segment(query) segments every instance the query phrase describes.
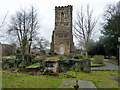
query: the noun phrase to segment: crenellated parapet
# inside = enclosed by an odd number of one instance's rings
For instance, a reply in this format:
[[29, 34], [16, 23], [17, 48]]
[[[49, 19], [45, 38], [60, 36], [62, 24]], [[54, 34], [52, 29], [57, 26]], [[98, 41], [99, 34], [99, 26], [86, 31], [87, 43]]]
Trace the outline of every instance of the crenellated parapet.
[[55, 9], [60, 9], [71, 8], [71, 11], [73, 6], [71, 5], [67, 5], [69, 6], [55, 6]]

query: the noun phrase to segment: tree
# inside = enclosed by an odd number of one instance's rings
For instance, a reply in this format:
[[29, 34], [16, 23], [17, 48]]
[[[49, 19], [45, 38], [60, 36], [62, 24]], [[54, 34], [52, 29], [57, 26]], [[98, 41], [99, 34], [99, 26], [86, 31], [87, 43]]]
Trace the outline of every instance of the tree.
[[106, 47], [105, 51], [107, 55], [117, 55], [118, 49], [117, 50], [117, 45], [119, 45], [118, 41], [118, 37], [120, 37], [120, 2], [116, 3], [118, 4], [109, 4], [106, 9], [104, 15], [104, 22], [102, 23], [103, 27], [103, 30], [102, 28], [101, 32], [103, 35], [103, 40], [102, 40]]
[[49, 41], [47, 40], [43, 37], [39, 38], [37, 40], [37, 44], [36, 47], [37, 45], [40, 51], [41, 52], [45, 50], [49, 45]]
[[[4, 27], [6, 23], [5, 23], [8, 13], [9, 12], [7, 12], [3, 19], [3, 20], [0, 24], [0, 32], [2, 32], [3, 25]], [[0, 37], [7, 37], [4, 35], [0, 35]]]
[[98, 39], [100, 40], [95, 42], [90, 42], [89, 46], [90, 44], [89, 48], [90, 47], [88, 51], [88, 54], [92, 56], [97, 55], [105, 55], [105, 45], [103, 43], [102, 39]]
[[1, 32], [1, 28], [5, 25], [5, 21], [7, 17], [8, 13], [9, 12], [7, 12], [1, 24], [0, 25], [0, 30]]
[[88, 52], [89, 46], [89, 42], [91, 39], [92, 33], [95, 26], [97, 22], [97, 19], [95, 19], [91, 16], [93, 16], [93, 10], [91, 10], [89, 9], [89, 5], [87, 5], [87, 9], [86, 10], [85, 9], [86, 13], [82, 11], [84, 11], [82, 7], [81, 6], [81, 10], [79, 11], [77, 11], [77, 19], [75, 20], [74, 33], [75, 37], [77, 38], [79, 42], [83, 44], [83, 46], [85, 49], [86, 54], [86, 58], [88, 58]]
[[13, 17], [12, 15], [11, 21], [11, 25], [10, 23], [8, 31], [10, 35], [11, 33], [13, 37], [16, 37], [16, 41], [18, 41], [18, 45], [19, 45], [21, 50], [23, 54], [25, 54], [29, 52], [29, 49], [31, 49], [32, 42], [29, 42], [30, 38], [32, 40], [36, 37], [37, 31], [39, 28], [39, 24], [38, 20], [37, 11], [32, 5], [31, 8], [32, 9], [25, 11], [27, 10], [23, 10], [23, 9], [20, 11], [16, 12], [16, 13]]

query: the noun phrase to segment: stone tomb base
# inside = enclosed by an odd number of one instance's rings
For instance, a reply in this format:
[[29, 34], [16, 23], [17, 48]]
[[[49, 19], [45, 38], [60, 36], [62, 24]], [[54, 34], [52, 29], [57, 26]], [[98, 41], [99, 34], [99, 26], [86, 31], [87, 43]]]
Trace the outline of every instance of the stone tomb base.
[[[82, 80], [78, 80], [79, 89], [80, 88], [95, 88], [93, 89], [97, 90], [96, 86], [92, 83], [94, 82]], [[73, 87], [76, 83], [76, 80], [66, 80], [64, 79], [60, 85], [59, 88], [75, 88]]]

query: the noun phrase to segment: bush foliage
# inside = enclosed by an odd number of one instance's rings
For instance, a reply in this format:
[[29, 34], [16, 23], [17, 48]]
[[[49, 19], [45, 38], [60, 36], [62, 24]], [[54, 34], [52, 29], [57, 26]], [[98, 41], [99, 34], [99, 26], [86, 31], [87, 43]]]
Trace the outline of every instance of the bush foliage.
[[33, 54], [27, 54], [23, 55], [21, 52], [21, 50], [17, 50], [16, 53], [16, 58], [3, 58], [2, 61], [3, 61], [2, 64], [2, 68], [5, 69], [9, 69], [14, 70], [18, 68], [18, 69], [23, 70], [24, 70], [25, 67], [30, 65], [36, 62], [35, 59], [34, 61], [35, 55]]
[[59, 71], [61, 72], [65, 72], [73, 68], [71, 67], [74, 66], [76, 62], [76, 60], [72, 58], [68, 59], [59, 60]]
[[85, 57], [81, 54], [76, 54], [72, 57], [75, 59], [84, 59]]
[[88, 73], [90, 72], [89, 69], [85, 68], [84, 67], [83, 72]]
[[97, 55], [93, 56], [93, 61], [91, 61], [95, 64], [104, 64], [104, 59], [102, 55]]

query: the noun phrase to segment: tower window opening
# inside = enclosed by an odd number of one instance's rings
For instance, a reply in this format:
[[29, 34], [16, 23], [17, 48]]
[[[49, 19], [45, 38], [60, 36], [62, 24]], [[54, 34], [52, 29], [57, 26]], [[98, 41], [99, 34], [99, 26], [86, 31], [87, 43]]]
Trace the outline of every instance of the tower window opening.
[[64, 13], [62, 11], [61, 16], [61, 22], [65, 21], [64, 20]]

